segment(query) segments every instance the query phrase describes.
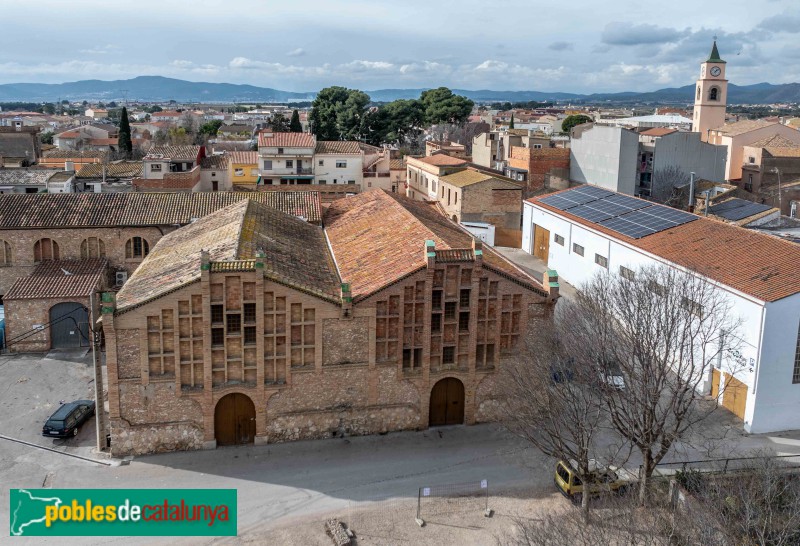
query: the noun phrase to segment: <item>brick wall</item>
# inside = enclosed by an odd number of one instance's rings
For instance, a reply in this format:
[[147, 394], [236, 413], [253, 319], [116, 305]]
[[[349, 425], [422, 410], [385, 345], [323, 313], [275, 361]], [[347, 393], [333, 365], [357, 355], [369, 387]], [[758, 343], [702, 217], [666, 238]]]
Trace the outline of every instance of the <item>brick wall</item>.
[[[457, 377], [465, 386], [465, 423], [470, 424], [491, 418], [483, 408], [494, 395], [486, 378], [492, 376], [515, 340], [526, 327], [527, 317], [521, 310], [528, 307], [549, 308], [546, 298], [483, 268], [480, 262], [435, 265], [354, 304], [350, 316], [344, 318], [340, 306], [272, 282], [253, 272], [225, 273], [202, 271], [203, 280], [125, 313], [105, 316], [112, 450], [118, 455], [215, 446], [214, 413], [217, 402], [228, 393], [242, 393], [253, 401], [256, 412], [256, 443], [427, 428], [431, 390], [440, 379]], [[223, 313], [235, 312], [250, 300], [256, 304], [256, 342], [250, 357], [239, 336], [226, 334], [224, 346], [210, 344], [211, 305], [223, 305]], [[432, 332], [433, 290], [442, 290], [444, 301], [461, 301], [463, 289], [468, 289], [469, 328], [461, 329], [457, 323]], [[492, 365], [477, 361], [476, 346], [490, 342], [496, 349]], [[451, 365], [443, 361], [443, 345], [453, 344], [458, 359]], [[407, 366], [404, 348], [421, 360]], [[242, 359], [253, 364], [252, 375], [240, 369]], [[198, 382], [190, 386], [190, 373]]]
[[114, 269], [127, 271], [130, 275], [141, 262], [141, 258], [126, 259], [125, 254], [125, 245], [129, 238], [136, 236], [143, 237], [152, 249], [162, 236], [162, 231], [155, 227], [143, 227], [139, 228], [86, 228], [64, 229], [15, 229], [0, 230], [0, 239], [9, 243], [12, 248], [12, 265], [0, 267], [0, 295], [6, 293], [16, 279], [30, 274], [35, 269], [34, 256], [34, 244], [42, 238], [50, 238], [58, 244], [60, 260], [74, 260], [81, 259], [81, 243], [91, 237], [102, 239], [106, 259]]
[[[13, 353], [26, 352], [45, 352], [51, 350], [51, 329], [49, 325], [50, 319], [50, 309], [56, 304], [73, 302], [89, 308], [89, 297], [83, 298], [62, 298], [5, 300], [5, 307], [6, 324], [5, 335], [6, 342], [10, 343], [8, 350]], [[99, 296], [95, 301], [94, 318], [100, 318]], [[43, 325], [42, 330], [34, 330], [35, 325]], [[84, 345], [88, 348], [90, 344], [89, 340], [84, 340]]]
[[549, 148], [533, 149], [513, 146], [508, 160], [511, 167], [528, 170], [528, 181], [526, 191], [531, 192], [543, 188], [547, 177], [552, 174], [556, 175], [560, 178], [569, 178], [564, 176], [564, 168], [568, 171], [570, 164], [570, 150], [566, 148]]

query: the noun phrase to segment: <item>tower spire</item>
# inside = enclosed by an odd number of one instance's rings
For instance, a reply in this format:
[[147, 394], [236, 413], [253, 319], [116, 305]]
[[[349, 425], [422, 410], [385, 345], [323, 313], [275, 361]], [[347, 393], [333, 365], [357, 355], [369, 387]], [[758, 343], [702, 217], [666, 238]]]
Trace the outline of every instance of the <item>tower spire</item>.
[[725, 61], [721, 59], [719, 54], [716, 42], [716, 37], [715, 35], [711, 53], [707, 61], [708, 62], [725, 63]]

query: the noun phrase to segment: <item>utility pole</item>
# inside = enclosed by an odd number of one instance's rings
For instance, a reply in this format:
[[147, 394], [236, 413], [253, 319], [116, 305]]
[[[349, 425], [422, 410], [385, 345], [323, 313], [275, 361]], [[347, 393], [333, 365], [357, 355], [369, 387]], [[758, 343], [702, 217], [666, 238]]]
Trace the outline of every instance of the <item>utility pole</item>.
[[96, 423], [96, 441], [98, 453], [106, 450], [106, 425], [105, 400], [103, 389], [102, 365], [100, 354], [101, 332], [96, 327], [94, 312], [96, 295], [93, 291], [90, 295], [90, 306], [89, 313], [90, 325], [89, 332], [91, 336], [92, 348], [92, 359], [94, 370], [95, 419]]
[[782, 214], [782, 210], [781, 179], [781, 174], [780, 170], [776, 167], [774, 167], [773, 170], [777, 175], [778, 187], [778, 207], [781, 214]]

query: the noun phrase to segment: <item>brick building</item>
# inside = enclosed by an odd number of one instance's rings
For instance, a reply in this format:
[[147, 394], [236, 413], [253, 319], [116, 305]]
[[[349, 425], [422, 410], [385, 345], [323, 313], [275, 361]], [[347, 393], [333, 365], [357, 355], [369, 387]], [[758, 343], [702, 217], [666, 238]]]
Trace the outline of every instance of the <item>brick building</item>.
[[107, 341], [108, 386], [113, 453], [125, 454], [214, 447], [222, 444], [257, 443], [425, 428], [431, 425], [480, 422], [491, 419], [495, 372], [532, 320], [546, 320], [557, 297], [557, 288], [545, 288], [427, 204], [384, 191], [371, 191], [331, 203], [324, 215], [324, 229], [253, 201], [240, 201], [164, 236], [114, 299], [106, 295], [102, 319]]
[[8, 348], [11, 352], [42, 351], [60, 347], [50, 328], [53, 298], [72, 297], [87, 305], [88, 294], [80, 284], [80, 294], [72, 289], [54, 296], [47, 288], [48, 283], [63, 283], [62, 274], [74, 282], [78, 272], [89, 266], [94, 275], [101, 267], [95, 263], [70, 263], [53, 268], [43, 268], [46, 262], [103, 260], [109, 278], [95, 285], [99, 289], [120, 284], [131, 274], [164, 235], [212, 212], [242, 200], [246, 197], [316, 224], [321, 222], [319, 199], [315, 193], [268, 192], [260, 193], [228, 193], [155, 194], [136, 193], [32, 194], [0, 194], [0, 298], [25, 299], [24, 312], [18, 302], [10, 303], [5, 313], [7, 340], [19, 339]]
[[566, 148], [531, 148], [512, 146], [508, 163], [511, 168], [527, 170], [526, 196], [547, 186], [554, 188], [568, 185], [570, 164], [570, 150]]

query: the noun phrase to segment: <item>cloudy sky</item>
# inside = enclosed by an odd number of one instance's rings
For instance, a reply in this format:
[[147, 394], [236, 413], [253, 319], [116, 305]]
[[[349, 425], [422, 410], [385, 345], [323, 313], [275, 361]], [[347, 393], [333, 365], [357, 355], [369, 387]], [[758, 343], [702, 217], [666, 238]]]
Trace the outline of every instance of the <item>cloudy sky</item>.
[[0, 83], [31, 82], [53, 83], [86, 79], [120, 79], [141, 75], [160, 75], [196, 81], [245, 83], [291, 91], [311, 91], [333, 84], [365, 89], [430, 87], [442, 85], [465, 89], [524, 90], [583, 92], [640, 91], [690, 84], [697, 78], [699, 62], [708, 55], [713, 37], [717, 34], [721, 56], [728, 61], [728, 79], [737, 84], [800, 82], [800, 4], [797, 0], [723, 1], [674, 0], [658, 2], [577, 0], [545, 3], [528, 0], [293, 0], [289, 1], [259, 0], [138, 0], [131, 2], [100, 0], [40, 0], [34, 1], [3, 2], [3, 30], [0, 34]]

